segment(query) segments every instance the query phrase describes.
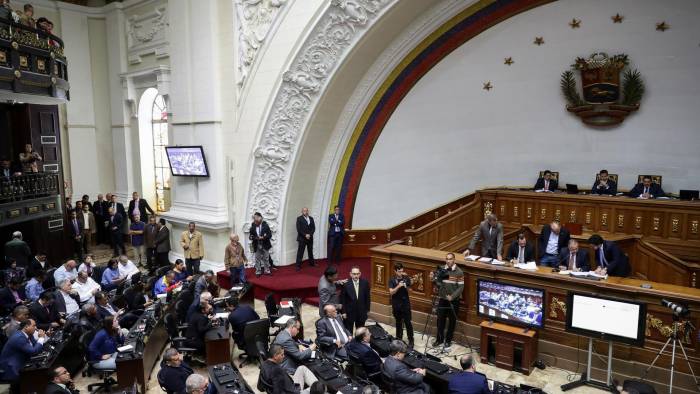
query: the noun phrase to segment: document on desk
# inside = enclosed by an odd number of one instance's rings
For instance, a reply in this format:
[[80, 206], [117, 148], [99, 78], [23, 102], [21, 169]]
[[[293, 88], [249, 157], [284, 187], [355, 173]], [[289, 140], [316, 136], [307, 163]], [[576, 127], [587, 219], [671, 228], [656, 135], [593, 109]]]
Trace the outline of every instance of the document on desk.
[[467, 262], [468, 261], [476, 261], [481, 257], [478, 255], [470, 255], [466, 257]]
[[491, 263], [493, 259], [488, 257], [482, 257], [478, 259], [479, 262], [490, 263]]
[[588, 278], [603, 279], [607, 279], [608, 275], [602, 275], [598, 274], [593, 271], [583, 272], [578, 272], [570, 271], [569, 274], [574, 277], [581, 278]]
[[491, 264], [494, 265], [505, 265], [506, 263], [507, 262], [495, 259], [492, 259]]
[[278, 325], [282, 325], [286, 324], [288, 320], [294, 318], [294, 316], [288, 315], [282, 315], [284, 316], [280, 316], [279, 318], [275, 320], [274, 324]]
[[516, 269], [517, 268], [527, 270], [536, 270], [538, 269], [535, 261], [529, 261], [531, 262], [521, 263], [517, 263], [514, 265]]

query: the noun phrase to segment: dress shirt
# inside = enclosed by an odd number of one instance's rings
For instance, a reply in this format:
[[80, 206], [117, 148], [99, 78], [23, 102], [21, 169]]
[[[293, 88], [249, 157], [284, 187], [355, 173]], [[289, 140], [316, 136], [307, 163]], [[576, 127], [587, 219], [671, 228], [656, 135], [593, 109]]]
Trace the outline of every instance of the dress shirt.
[[575, 270], [576, 268], [576, 253], [572, 252], [570, 252], [569, 257], [568, 270]]
[[101, 284], [106, 285], [114, 284], [113, 283], [114, 280], [120, 278], [120, 273], [119, 269], [113, 269], [107, 268], [104, 272], [102, 277]]
[[89, 212], [82, 211], [83, 218], [83, 222], [84, 224], [83, 229], [88, 230], [90, 229], [89, 224]]
[[558, 246], [559, 234], [555, 234], [554, 232], [550, 232], [550, 234], [546, 248], [546, 253], [549, 254], [558, 254]]
[[58, 286], [62, 280], [67, 279], [74, 281], [77, 277], [77, 269], [67, 270], [64, 264], [54, 271], [54, 277], [56, 286]]
[[[334, 227], [334, 231], [336, 232], [340, 232], [340, 227], [336, 224]], [[339, 219], [339, 215], [335, 214], [334, 215], [335, 219], [335, 223], [337, 223]]]
[[94, 289], [100, 290], [101, 288], [99, 284], [90, 277], [88, 277], [85, 283], [81, 283], [78, 279], [73, 283], [72, 288], [78, 292], [79, 298], [81, 302], [95, 302], [93, 291]]
[[127, 263], [123, 265], [120, 261], [118, 264], [119, 277], [125, 277], [128, 279], [130, 279], [132, 275], [138, 272], [139, 272], [139, 270], [133, 262], [127, 259]]
[[79, 272], [85, 272], [89, 275], [87, 276], [92, 276], [92, 273], [96, 265], [92, 264], [83, 263], [79, 266], [78, 271]]
[[132, 212], [132, 215], [140, 215], [139, 204], [139, 200], [141, 199], [137, 199], [135, 200], [134, 201], [134, 208]]
[[354, 289], [356, 294], [356, 298], [359, 299], [359, 280], [353, 280]]
[[[44, 344], [47, 338], [45, 336], [43, 337], [38, 337], [38, 333], [36, 333], [34, 334], [32, 339], [40, 344]], [[21, 331], [23, 335], [24, 335], [28, 342], [32, 342], [26, 332], [22, 331]]]
[[32, 301], [36, 301], [44, 290], [42, 283], [36, 280], [36, 278], [31, 278], [27, 283], [25, 287], [25, 292], [28, 299]]
[[341, 344], [343, 345], [348, 342], [348, 338], [340, 324], [337, 320], [336, 318], [329, 318], [330, 321], [335, 333], [336, 338], [340, 340]]
[[79, 310], [79, 306], [77, 302], [67, 293], [61, 290], [60, 293], [64, 300], [66, 307], [66, 315], [69, 315]]

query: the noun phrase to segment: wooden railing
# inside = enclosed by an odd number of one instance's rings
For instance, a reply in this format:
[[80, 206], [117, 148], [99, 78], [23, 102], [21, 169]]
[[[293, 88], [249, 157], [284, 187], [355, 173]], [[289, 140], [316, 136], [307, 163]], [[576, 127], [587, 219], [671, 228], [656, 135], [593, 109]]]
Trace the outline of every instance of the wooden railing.
[[58, 173], [28, 173], [26, 174], [0, 178], [0, 203], [12, 201], [28, 200], [53, 195], [59, 195], [59, 177]]
[[466, 232], [470, 231], [475, 226], [484, 218], [480, 215], [481, 205], [480, 199], [476, 198], [472, 202], [429, 222], [418, 228], [413, 229], [411, 228], [403, 230], [408, 238], [407, 244], [418, 247], [429, 248], [437, 248], [444, 244], [453, 240]]

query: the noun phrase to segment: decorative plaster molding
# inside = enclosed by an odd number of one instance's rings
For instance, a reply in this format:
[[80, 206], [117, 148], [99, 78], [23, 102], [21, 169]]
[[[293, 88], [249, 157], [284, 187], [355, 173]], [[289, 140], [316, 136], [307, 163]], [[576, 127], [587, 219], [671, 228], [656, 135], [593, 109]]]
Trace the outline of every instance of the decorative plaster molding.
[[169, 66], [159, 65], [150, 68], [133, 72], [120, 74], [120, 80], [123, 91], [123, 95], [130, 118], [136, 118], [138, 113], [137, 105], [140, 97], [136, 97], [136, 91], [138, 88], [151, 87], [158, 89], [159, 94], [163, 95], [167, 103], [170, 90], [171, 72]]
[[141, 57], [148, 54], [155, 54], [156, 58], [161, 58], [169, 56], [169, 36], [168, 32], [169, 20], [167, 5], [166, 4], [155, 7], [153, 11], [142, 15], [134, 15], [128, 18], [126, 22], [127, 40], [127, 48], [128, 60], [130, 64], [137, 64], [142, 62]]
[[[300, 138], [305, 126], [329, 80], [343, 58], [377, 19], [380, 12], [389, 8], [388, 4], [395, 4], [397, 0], [333, 0], [316, 24], [283, 77], [261, 135], [259, 144], [254, 150], [254, 160], [248, 198], [248, 218], [256, 211], [261, 213], [273, 232], [273, 253], [278, 255], [282, 248], [281, 242], [275, 242], [280, 230], [284, 207], [283, 205], [289, 184], [289, 176]], [[248, 229], [250, 223], [246, 223], [244, 228]]]
[[237, 38], [238, 42], [238, 65], [237, 84], [239, 88], [243, 86], [258, 52], [270, 32], [275, 20], [280, 13], [281, 8], [288, 3], [288, 0], [236, 0], [235, 4], [238, 26]]

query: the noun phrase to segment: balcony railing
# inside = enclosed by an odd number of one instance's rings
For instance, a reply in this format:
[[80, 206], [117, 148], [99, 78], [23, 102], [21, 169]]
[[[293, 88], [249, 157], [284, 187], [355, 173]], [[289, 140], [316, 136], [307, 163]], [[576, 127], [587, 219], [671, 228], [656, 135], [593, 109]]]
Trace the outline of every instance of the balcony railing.
[[28, 174], [6, 177], [0, 177], [0, 203], [34, 199], [59, 194], [59, 173], [32, 173]]
[[7, 19], [0, 19], [0, 89], [21, 93], [37, 94], [62, 99], [69, 100], [69, 88], [67, 72], [67, 63], [64, 54], [64, 43], [60, 38], [42, 30], [19, 24]]

